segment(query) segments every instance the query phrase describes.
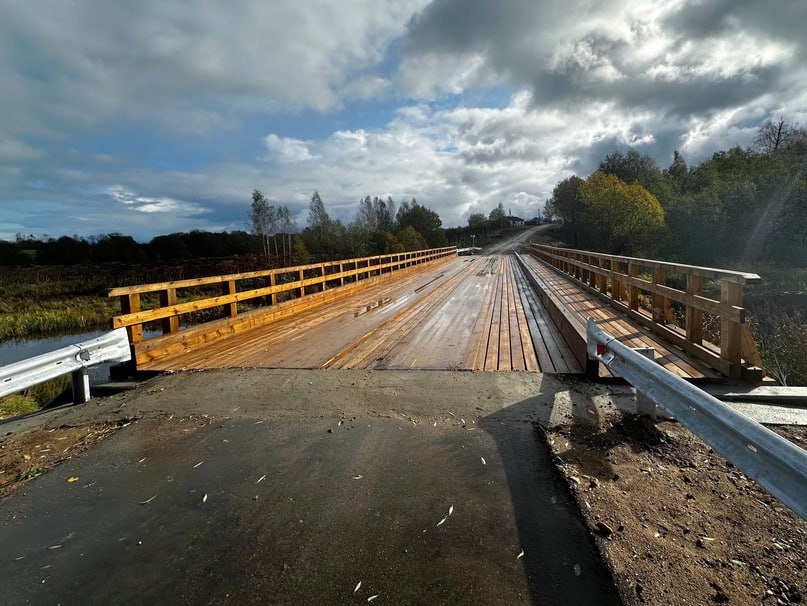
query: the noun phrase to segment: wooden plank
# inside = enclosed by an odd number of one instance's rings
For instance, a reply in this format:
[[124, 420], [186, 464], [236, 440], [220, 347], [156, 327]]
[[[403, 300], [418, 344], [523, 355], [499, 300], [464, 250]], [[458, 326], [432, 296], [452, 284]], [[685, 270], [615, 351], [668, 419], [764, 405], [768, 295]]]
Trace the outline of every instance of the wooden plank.
[[499, 259], [496, 265], [495, 291], [493, 300], [494, 304], [491, 319], [491, 326], [487, 346], [484, 370], [489, 371], [497, 370], [499, 357], [501, 302], [501, 286], [502, 276], [500, 267], [501, 263]]
[[[172, 288], [159, 292], [160, 307], [166, 307], [176, 305], [177, 300], [176, 295], [176, 290]], [[161, 319], [161, 326], [163, 334], [175, 332], [179, 331], [179, 318], [175, 316], [170, 316], [172, 317]]]
[[[721, 330], [720, 357], [731, 365], [729, 376], [735, 378], [741, 378], [741, 359], [742, 339], [741, 324], [721, 316]], [[742, 288], [740, 284], [727, 281], [721, 281], [721, 302], [727, 305], [742, 306]]]
[[[703, 312], [695, 306], [686, 305], [686, 318], [685, 322], [686, 338], [691, 342], [698, 344], [703, 343]], [[693, 296], [702, 296], [703, 292], [703, 277], [689, 273], [686, 277], [687, 283], [687, 293]]]
[[[134, 314], [140, 311], [140, 293], [131, 293], [119, 296], [121, 308], [123, 314]], [[131, 344], [140, 343], [143, 339], [143, 328], [141, 323], [136, 325], [127, 326], [127, 333]], [[112, 327], [115, 328], [113, 321]]]

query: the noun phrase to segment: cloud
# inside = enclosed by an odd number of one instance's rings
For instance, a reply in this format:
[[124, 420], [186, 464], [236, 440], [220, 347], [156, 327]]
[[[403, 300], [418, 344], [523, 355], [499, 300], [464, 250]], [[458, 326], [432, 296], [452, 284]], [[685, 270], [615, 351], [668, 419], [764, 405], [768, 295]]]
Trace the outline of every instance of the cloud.
[[592, 2], [570, 0], [560, 8], [556, 3], [515, 0], [493, 3], [482, 0], [436, 0], [411, 19], [404, 44], [403, 74], [414, 68], [420, 75], [417, 85], [404, 78], [412, 94], [428, 97], [436, 91], [454, 93], [458, 80], [446, 77], [439, 67], [444, 60], [451, 64], [467, 60], [473, 67], [462, 82], [462, 87], [485, 86], [500, 80], [517, 89], [530, 90], [535, 107], [554, 107], [575, 111], [593, 102], [611, 103], [621, 107], [646, 109], [678, 119], [744, 105], [787, 83], [788, 75], [798, 71], [801, 83], [807, 74], [801, 60], [807, 47], [799, 27], [783, 26], [784, 16], [799, 23], [807, 22], [807, 5], [800, 0], [789, 0], [773, 7], [730, 2], [717, 3], [726, 11], [709, 8], [716, 3], [686, 2], [653, 3], [636, 0]]
[[353, 87], [356, 96], [369, 97], [383, 90], [383, 79], [373, 73], [391, 40], [398, 35], [414, 10], [423, 6], [423, 0], [355, 0], [349, 9], [328, 0], [309, 0], [305, 2], [252, 2], [241, 0], [226, 3], [204, 0], [189, 4], [160, 0], [146, 0], [134, 6], [90, 0], [66, 4], [57, 0], [44, 0], [34, 3], [6, 3], [0, 23], [0, 81], [0, 112], [21, 117], [16, 125], [3, 125], [17, 133], [57, 136], [67, 128], [101, 128], [110, 121], [124, 119], [180, 133], [207, 133], [239, 123], [243, 113], [287, 110], [291, 107], [327, 110], [341, 105], [340, 91]]

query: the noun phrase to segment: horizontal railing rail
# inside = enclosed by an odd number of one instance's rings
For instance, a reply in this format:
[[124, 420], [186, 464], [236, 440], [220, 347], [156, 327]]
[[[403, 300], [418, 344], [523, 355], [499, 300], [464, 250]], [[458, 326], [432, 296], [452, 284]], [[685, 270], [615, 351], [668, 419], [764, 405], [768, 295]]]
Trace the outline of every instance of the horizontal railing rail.
[[[528, 249], [531, 254], [595, 292], [612, 306], [726, 376], [733, 378], [760, 379], [762, 362], [748, 327], [743, 303], [743, 285], [761, 281], [757, 274], [571, 249], [532, 244]], [[718, 343], [712, 343], [706, 338], [704, 313], [720, 316]], [[717, 281], [719, 300], [705, 295], [707, 280]], [[680, 304], [681, 319], [677, 318], [671, 303]], [[667, 283], [674, 277], [678, 278], [680, 289]], [[642, 309], [641, 299], [647, 297], [649, 310]]]
[[670, 372], [644, 355], [626, 346], [600, 328], [590, 317], [587, 322], [588, 357], [607, 366], [613, 373], [629, 382], [642, 394], [696, 434], [720, 454], [792, 509], [803, 518], [807, 520], [807, 452], [746, 416], [734, 410], [719, 400]]
[[27, 359], [0, 367], [0, 397], [19, 392], [41, 383], [69, 373], [72, 374], [73, 401], [77, 403], [89, 401], [90, 391], [88, 368], [98, 364], [117, 362], [123, 363], [131, 360], [131, 353], [126, 331], [122, 329], [117, 329], [89, 341], [72, 345]]
[[112, 328], [126, 328], [133, 347], [144, 341], [144, 325], [158, 321], [163, 336], [183, 332], [180, 326], [182, 317], [217, 308], [223, 310], [224, 317], [233, 320], [243, 311], [243, 304], [248, 303], [252, 310], [258, 307], [268, 311], [279, 307], [281, 297], [288, 299], [300, 299], [335, 288], [353, 284], [422, 264], [457, 255], [456, 246], [389, 254], [249, 272], [113, 288], [108, 293], [108, 297], [117, 297], [120, 301], [122, 313], [111, 318]]

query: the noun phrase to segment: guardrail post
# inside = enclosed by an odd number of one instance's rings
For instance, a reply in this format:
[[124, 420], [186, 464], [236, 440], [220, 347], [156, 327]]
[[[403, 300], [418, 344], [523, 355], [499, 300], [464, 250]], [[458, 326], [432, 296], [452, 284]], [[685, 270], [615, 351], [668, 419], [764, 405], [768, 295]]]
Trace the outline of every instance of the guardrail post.
[[89, 373], [87, 368], [82, 368], [71, 372], [72, 394], [74, 404], [83, 403], [89, 401], [91, 397], [90, 392], [90, 386]]
[[[657, 419], [658, 413], [658, 408], [655, 402], [654, 402], [634, 387], [633, 389], [636, 395], [636, 414], [647, 416], [653, 420]], [[632, 349], [653, 362], [655, 355], [655, 349], [652, 347], [641, 347], [637, 348]]]
[[[159, 292], [160, 307], [167, 307], [176, 305], [177, 301], [175, 288], [169, 288]], [[179, 320], [178, 316], [172, 316], [161, 320], [162, 333], [166, 334], [178, 331], [179, 329]]]
[[[703, 340], [703, 312], [692, 306], [687, 306], [685, 327], [687, 340], [700, 345]], [[686, 292], [691, 295], [696, 296], [702, 296], [704, 283], [702, 275], [691, 274], [687, 274]]]
[[[741, 377], [741, 324], [732, 321], [721, 316], [721, 341], [720, 346], [722, 358], [730, 363], [730, 377], [735, 378]], [[721, 305], [742, 307], [742, 284], [725, 280], [721, 280]]]

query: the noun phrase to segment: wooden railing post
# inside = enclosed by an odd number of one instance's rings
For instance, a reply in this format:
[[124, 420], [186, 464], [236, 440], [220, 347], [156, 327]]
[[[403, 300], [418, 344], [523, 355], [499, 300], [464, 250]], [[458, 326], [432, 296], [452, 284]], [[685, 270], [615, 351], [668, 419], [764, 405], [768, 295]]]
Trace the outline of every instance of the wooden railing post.
[[320, 265], [321, 276], [322, 278], [322, 284], [321, 288], [323, 293], [327, 288], [326, 273], [326, 267], [324, 263]]
[[[741, 342], [742, 332], [740, 323], [732, 321], [721, 316], [721, 341], [720, 346], [722, 359], [730, 363], [730, 377], [739, 378], [741, 374]], [[721, 305], [742, 307], [742, 284], [725, 280], [721, 280]]]
[[[608, 279], [606, 276], [598, 274], [598, 279], [599, 289], [602, 294], [607, 294], [608, 288]], [[605, 269], [605, 260], [598, 257], [597, 264], [601, 269]]]
[[[223, 282], [222, 283], [222, 291], [224, 295], [234, 295], [236, 292], [235, 280], [228, 280]], [[232, 302], [227, 305], [227, 313], [229, 317], [233, 317], [237, 316], [237, 302]]]
[[[598, 275], [593, 271], [589, 271], [589, 286], [596, 289], [598, 284]], [[595, 264], [594, 260], [591, 255], [587, 255], [588, 265], [594, 266]]]
[[[175, 288], [169, 288], [159, 292], [160, 307], [167, 307], [176, 305], [177, 301]], [[168, 334], [179, 330], [179, 316], [172, 316], [161, 320], [162, 334]]]
[[[341, 275], [344, 271], [344, 268], [343, 263], [340, 262], [338, 268], [339, 266], [339, 272]], [[340, 276], [340, 286], [344, 286], [344, 276]]]
[[[653, 321], [659, 324], [666, 324], [666, 320], [665, 307], [667, 303], [666, 298], [662, 295], [654, 293], [652, 297], [652, 315]], [[665, 285], [666, 277], [666, 270], [656, 267], [653, 270], [653, 283], [656, 284]]]
[[[276, 286], [276, 275], [273, 271], [265, 280], [265, 286], [272, 287]], [[277, 301], [277, 293], [272, 293], [269, 298], [270, 305], [276, 305]]]
[[[631, 310], [638, 311], [639, 305], [639, 288], [631, 284], [628, 288], [628, 305]], [[639, 270], [639, 266], [634, 263], [628, 263], [628, 275], [634, 278], [638, 278]]]
[[[120, 298], [121, 310], [123, 315], [134, 313], [141, 311], [140, 298], [139, 292], [127, 295], [122, 295]], [[137, 324], [126, 327], [130, 343], [133, 344], [143, 341], [143, 328], [142, 324]]]
[[302, 284], [305, 279], [304, 274], [304, 269], [303, 271], [302, 269], [298, 271], [298, 279], [301, 284], [300, 288], [299, 289], [299, 296], [304, 298], [305, 294], [305, 286], [303, 285]]
[[[623, 299], [622, 290], [622, 282], [616, 278], [612, 278], [611, 287], [611, 295], [614, 300], [619, 301]], [[612, 272], [616, 273], [620, 273], [620, 263], [615, 260], [610, 260], [610, 268]]]
[[[685, 327], [687, 340], [700, 345], [703, 340], [703, 312], [693, 306], [686, 306], [686, 316]], [[702, 276], [695, 274], [687, 273], [686, 292], [694, 296], [702, 296], [704, 282]]]

